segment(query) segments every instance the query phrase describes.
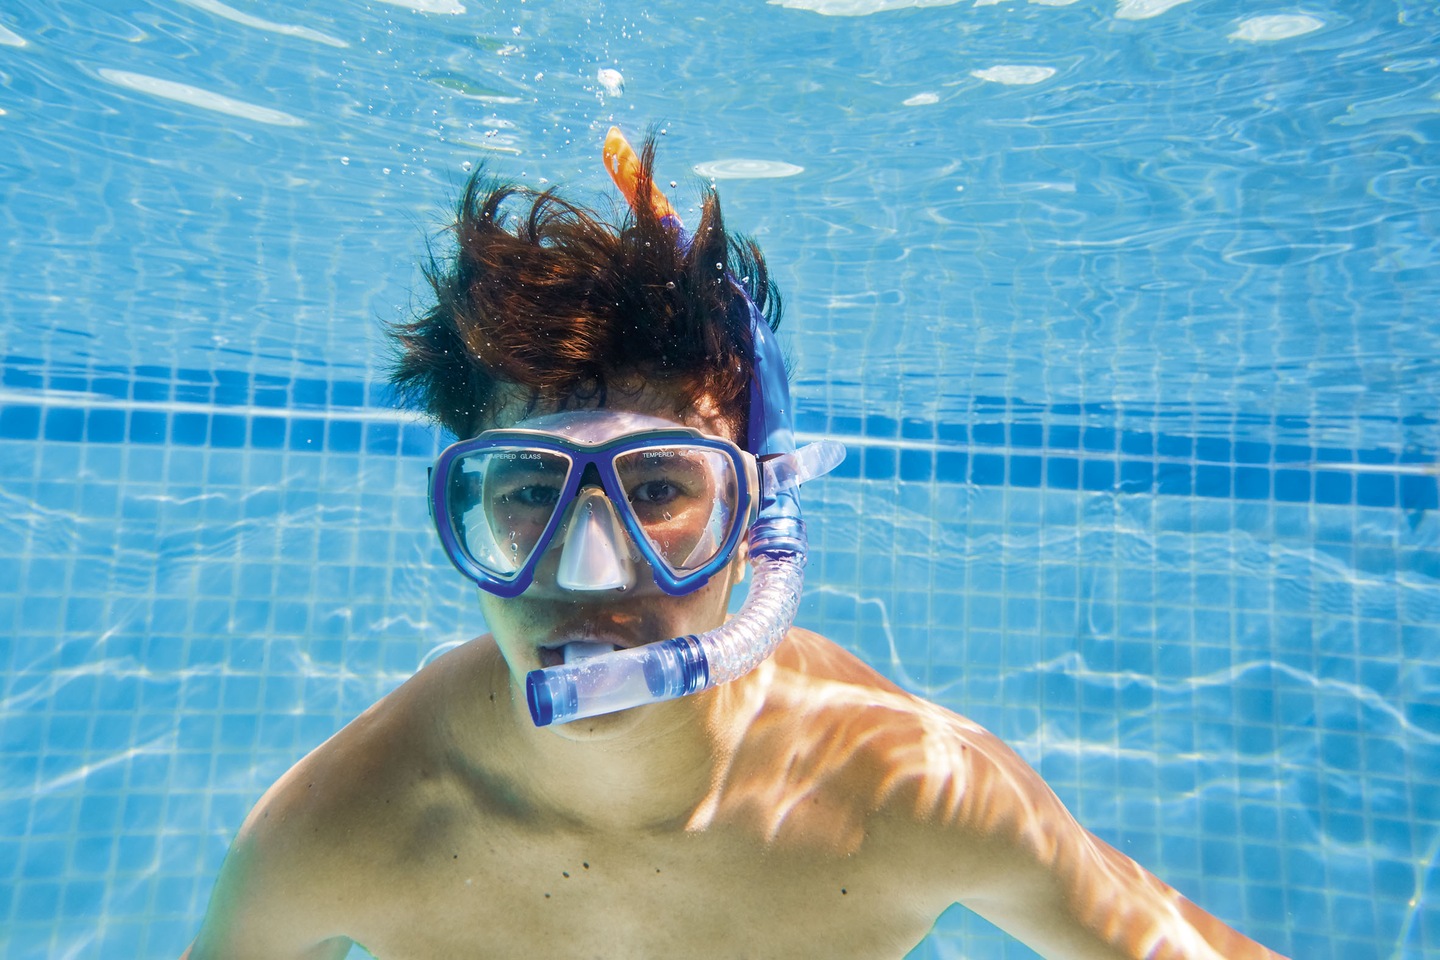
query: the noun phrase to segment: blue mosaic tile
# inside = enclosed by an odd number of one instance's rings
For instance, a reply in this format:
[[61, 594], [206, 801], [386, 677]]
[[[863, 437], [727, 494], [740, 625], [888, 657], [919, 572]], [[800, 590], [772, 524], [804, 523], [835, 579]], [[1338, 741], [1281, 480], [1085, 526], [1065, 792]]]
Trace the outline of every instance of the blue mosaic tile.
[[257, 416], [251, 420], [251, 445], [256, 448], [263, 449], [282, 449], [285, 445], [287, 421], [278, 417]]
[[1082, 465], [1081, 482], [1084, 490], [1101, 492], [1112, 490], [1115, 485], [1115, 462], [1107, 460], [1085, 460]]
[[1176, 496], [1191, 496], [1193, 487], [1193, 471], [1189, 464], [1169, 463], [1160, 463], [1157, 467], [1157, 484], [1156, 488], [1158, 493]]
[[228, 370], [216, 370], [215, 375], [214, 402], [219, 405], [239, 406], [248, 404], [250, 399], [250, 378], [246, 373]]
[[971, 456], [971, 473], [970, 478], [972, 483], [983, 486], [1003, 486], [1005, 479], [1005, 457], [1001, 455], [976, 453]]
[[173, 443], [188, 446], [204, 446], [208, 438], [209, 419], [207, 415], [196, 413], [178, 413], [172, 416], [171, 425], [171, 439]]
[[970, 437], [968, 425], [963, 423], [942, 421], [936, 425], [936, 433], [938, 440], [942, 443], [956, 445], [963, 445], [968, 444]]
[[1352, 478], [1350, 474], [1331, 471], [1318, 471], [1313, 474], [1314, 486], [1314, 501], [1318, 503], [1333, 504], [1352, 504]]
[[210, 442], [213, 447], [232, 449], [246, 446], [248, 421], [243, 417], [221, 414], [215, 414], [211, 419], [211, 427]]
[[1239, 499], [1260, 500], [1270, 499], [1270, 471], [1258, 467], [1237, 466], [1234, 470], [1234, 496]]
[[84, 423], [84, 410], [61, 407], [50, 407], [45, 410], [43, 435], [46, 440], [75, 442], [83, 439]]
[[1269, 444], [1251, 441], [1236, 441], [1233, 446], [1233, 452], [1234, 462], [1241, 464], [1266, 464], [1271, 462], [1272, 449]]
[[42, 408], [34, 406], [8, 405], [0, 409], [0, 437], [15, 439], [32, 440], [39, 436]]
[[907, 417], [902, 419], [900, 425], [900, 437], [909, 440], [921, 440], [926, 441], [935, 439], [936, 433], [936, 425], [933, 421], [924, 419]]
[[1082, 431], [1081, 438], [1081, 444], [1084, 450], [1100, 453], [1110, 453], [1116, 449], [1117, 435], [1113, 428], [1106, 427], [1085, 426]]
[[994, 446], [1004, 446], [1006, 442], [1006, 424], [991, 422], [972, 424], [970, 430], [972, 443]]
[[1047, 487], [1058, 489], [1079, 490], [1080, 461], [1068, 458], [1048, 457], [1045, 464], [1046, 470], [1045, 483]]
[[1218, 463], [1232, 463], [1232, 444], [1228, 439], [1213, 437], [1198, 437], [1195, 441], [1195, 456], [1196, 460]]
[[291, 383], [291, 402], [296, 406], [322, 407], [326, 405], [329, 392], [328, 381], [312, 379], [297, 379]]
[[1122, 453], [1137, 457], [1151, 457], [1155, 451], [1155, 436], [1148, 433], [1139, 433], [1132, 431], [1124, 431], [1120, 437], [1120, 449]]
[[1190, 437], [1162, 434], [1157, 437], [1157, 451], [1159, 456], [1187, 460], [1191, 458], [1194, 447], [1194, 442]]
[[968, 475], [968, 454], [956, 451], [939, 450], [936, 457], [936, 477], [937, 481], [957, 484], [965, 482]]
[[289, 449], [300, 451], [309, 450], [316, 451], [323, 450], [325, 435], [325, 421], [316, 419], [291, 419], [289, 426]]
[[1397, 489], [1396, 476], [1388, 474], [1362, 473], [1356, 476], [1356, 502], [1361, 506], [1384, 507], [1394, 507], [1397, 501]]
[[366, 423], [364, 430], [364, 450], [370, 454], [384, 456], [394, 456], [399, 452], [400, 425], [391, 423]]
[[43, 374], [35, 367], [13, 365], [9, 361], [0, 372], [0, 385], [11, 388], [20, 389], [42, 390], [45, 386], [45, 380]]
[[1032, 488], [1041, 486], [1042, 480], [1042, 459], [1037, 456], [1016, 455], [1010, 459], [1009, 481], [1011, 485], [1024, 488]]
[[1440, 478], [1408, 475], [1400, 475], [1399, 480], [1399, 490], [1400, 506], [1405, 509], [1420, 510], [1434, 510], [1440, 507], [1440, 482]]
[[869, 438], [876, 438], [893, 439], [898, 435], [899, 423], [893, 418], [877, 415], [865, 415], [863, 435]]
[[899, 469], [901, 480], [916, 482], [929, 482], [935, 479], [935, 454], [927, 450], [902, 449], [900, 452]]
[[357, 452], [360, 448], [361, 436], [361, 424], [353, 421], [331, 420], [328, 425], [328, 435], [325, 446], [330, 451], [349, 453]]
[[1078, 426], [1063, 424], [1051, 424], [1047, 432], [1046, 446], [1057, 449], [1078, 449], [1080, 444], [1080, 431]]
[[1195, 467], [1195, 475], [1194, 492], [1196, 496], [1215, 498], [1228, 498], [1231, 494], [1232, 470], [1228, 467], [1198, 462]]
[[1009, 442], [1013, 447], [1034, 448], [1041, 448], [1044, 444], [1044, 429], [1042, 425], [1037, 423], [1012, 423], [1009, 427]]
[[333, 381], [331, 385], [330, 400], [333, 405], [345, 407], [363, 407], [366, 403], [366, 397], [365, 384], [357, 381]]
[[1142, 493], [1149, 492], [1155, 484], [1155, 465], [1149, 462], [1133, 460], [1124, 460], [1120, 464], [1119, 490], [1128, 493]]

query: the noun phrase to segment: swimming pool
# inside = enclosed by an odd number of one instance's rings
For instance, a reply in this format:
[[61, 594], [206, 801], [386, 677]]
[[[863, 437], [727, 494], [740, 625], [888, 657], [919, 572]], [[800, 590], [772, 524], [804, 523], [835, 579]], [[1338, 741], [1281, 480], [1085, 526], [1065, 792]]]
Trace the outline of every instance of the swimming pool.
[[[290, 764], [403, 679], [433, 650], [484, 631], [473, 599], [428, 530], [422, 482], [440, 439], [389, 406], [377, 325], [410, 309], [418, 251], [473, 162], [520, 180], [604, 188], [597, 148], [606, 125], [662, 125], [661, 174], [718, 177], [730, 223], [758, 236], [786, 294], [801, 429], [848, 443], [848, 463], [807, 496], [816, 554], [801, 618], [905, 684], [973, 717], [1018, 747], [1087, 825], [1232, 925], [1295, 958], [1425, 958], [1440, 950], [1440, 551], [1435, 464], [1440, 455], [1440, 79], [1440, 12], [1421, 2], [1256, 6], [1145, 0], [923, 6], [879, 0], [752, 2], [703, 13], [673, 0], [622, 14], [604, 3], [487, 5], [470, 0], [280, 5], [192, 0], [114, 4], [21, 0], [0, 11], [0, 435], [0, 738], [0, 952], [12, 957], [173, 957], [193, 935], [228, 840], [259, 793]], [[915, 956], [988, 958], [1030, 955], [978, 920], [952, 911]]]

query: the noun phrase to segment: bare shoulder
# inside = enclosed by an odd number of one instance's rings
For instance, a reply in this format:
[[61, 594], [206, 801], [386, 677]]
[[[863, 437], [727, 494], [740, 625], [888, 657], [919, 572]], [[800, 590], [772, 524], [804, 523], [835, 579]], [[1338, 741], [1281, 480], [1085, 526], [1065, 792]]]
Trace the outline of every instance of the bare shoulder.
[[454, 791], [444, 773], [443, 723], [434, 704], [443, 703], [444, 669], [423, 669], [295, 764], [262, 795], [238, 831], [224, 862], [193, 957], [298, 956], [329, 956], [323, 945], [353, 928], [355, 915], [368, 909], [374, 892], [392, 880], [397, 851], [413, 840], [424, 812], [454, 804], [446, 796]]
[[387, 847], [410, 845], [416, 839], [405, 831], [418, 811], [433, 811], [457, 804], [452, 728], [458, 721], [453, 710], [464, 698], [455, 692], [475, 671], [487, 669], [484, 659], [493, 648], [484, 637], [457, 648], [427, 665], [296, 764], [257, 804], [245, 826], [259, 837], [273, 838], [288, 849], [303, 850], [307, 869], [346, 874], [356, 859], [373, 864]]
[[[745, 798], [747, 807], [779, 820], [784, 809], [784, 829], [795, 830], [808, 821], [805, 810], [814, 810], [813, 828], [843, 847], [857, 848], [865, 836], [882, 827], [925, 841], [921, 833], [946, 820], [950, 835], [984, 801], [985, 785], [1030, 773], [1023, 760], [980, 725], [900, 688], [838, 645], [810, 631], [793, 629], [764, 672], [765, 704], [750, 721], [728, 785], [731, 799]], [[804, 794], [805, 804], [784, 801], [767, 810], [764, 798], [795, 797]]]
[[932, 864], [950, 892], [963, 894], [968, 883], [989, 886], [995, 865], [1022, 851], [1038, 857], [1061, 835], [1081, 835], [1083, 831], [1034, 769], [1007, 744], [976, 722], [898, 687], [853, 655], [817, 634], [796, 630], [777, 653], [772, 722], [791, 757], [783, 769], [811, 784], [822, 785], [849, 809], [849, 820], [871, 832], [884, 829], [916, 879]]
[[986, 782], [1003, 773], [1012, 784], [1018, 773], [1034, 775], [1024, 760], [987, 730], [968, 718], [902, 689], [839, 645], [808, 630], [795, 630], [775, 656], [780, 704], [790, 714], [800, 740], [842, 745], [848, 765], [870, 785], [870, 807], [930, 823], [942, 818], [953, 823], [986, 799], [981, 794]]
[[[777, 653], [771, 697], [776, 706], [776, 738], [763, 753], [789, 750], [788, 761], [771, 769], [769, 796], [797, 795], [801, 788], [817, 791], [822, 804], [841, 811], [830, 822], [844, 827], [856, 851], [870, 839], [883, 839], [880, 871], [895, 871], [910, 896], [944, 905], [958, 900], [1048, 956], [1218, 958], [1277, 958], [1275, 954], [1218, 921], [1078, 824], [1047, 784], [1016, 752], [976, 723], [896, 687], [853, 656], [817, 635], [796, 630]], [[769, 700], [755, 729], [771, 712]], [[791, 802], [788, 817], [805, 804]]]

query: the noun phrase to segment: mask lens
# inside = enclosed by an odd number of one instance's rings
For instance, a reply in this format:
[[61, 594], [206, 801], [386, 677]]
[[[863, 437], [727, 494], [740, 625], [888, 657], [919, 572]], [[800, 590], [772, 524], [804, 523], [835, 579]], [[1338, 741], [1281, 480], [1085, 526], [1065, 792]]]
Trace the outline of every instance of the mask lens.
[[559, 508], [562, 493], [571, 468], [571, 460], [561, 452], [515, 447], [488, 448], [456, 459], [451, 467], [447, 493], [449, 510], [457, 539], [472, 561], [497, 579], [510, 580], [525, 567]]
[[627, 452], [615, 457], [615, 469], [630, 510], [654, 553], [678, 576], [699, 569], [717, 557], [736, 524], [739, 484], [732, 458], [717, 450], [678, 443], [661, 444]]

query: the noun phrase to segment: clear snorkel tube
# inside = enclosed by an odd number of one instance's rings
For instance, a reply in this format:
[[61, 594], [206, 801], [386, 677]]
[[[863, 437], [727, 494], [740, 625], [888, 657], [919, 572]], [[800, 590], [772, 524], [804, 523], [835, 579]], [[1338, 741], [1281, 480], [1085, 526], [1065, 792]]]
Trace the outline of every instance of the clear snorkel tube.
[[[566, 722], [685, 696], [743, 676], [768, 657], [790, 629], [800, 601], [807, 550], [806, 534], [798, 499], [798, 485], [829, 472], [843, 460], [846, 449], [836, 441], [822, 440], [796, 451], [787, 377], [778, 343], [756, 305], [745, 295], [754, 347], [747, 449], [760, 459], [760, 509], [749, 534], [752, 584], [741, 610], [724, 624], [703, 634], [682, 636], [629, 649], [603, 653], [574, 662], [530, 672], [526, 681], [528, 706], [536, 727]], [[633, 206], [638, 163], [633, 151], [618, 130], [612, 127], [605, 144], [606, 167]], [[652, 191], [657, 213], [679, 225], [678, 219], [659, 191]]]
[[634, 648], [598, 654], [575, 662], [529, 672], [526, 682], [528, 706], [536, 726], [562, 723], [684, 696], [737, 678], [751, 671], [770, 655], [791, 626], [801, 598], [806, 552], [804, 524], [798, 515], [797, 486], [804, 481], [826, 474], [845, 458], [843, 445], [826, 439], [763, 463], [763, 499], [774, 503], [794, 505], [795, 512], [766, 517], [763, 511], [751, 530], [750, 560], [753, 584], [740, 611], [721, 626], [699, 635], [687, 635]]

